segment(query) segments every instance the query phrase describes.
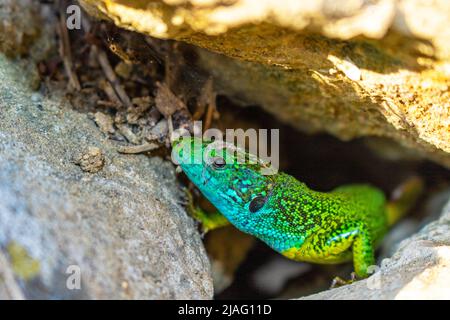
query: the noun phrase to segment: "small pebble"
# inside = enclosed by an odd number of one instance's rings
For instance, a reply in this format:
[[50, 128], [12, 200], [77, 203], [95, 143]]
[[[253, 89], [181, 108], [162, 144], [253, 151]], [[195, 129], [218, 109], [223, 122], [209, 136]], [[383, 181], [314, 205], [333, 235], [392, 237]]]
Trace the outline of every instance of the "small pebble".
[[96, 173], [102, 170], [105, 164], [105, 158], [102, 150], [96, 147], [88, 147], [87, 149], [74, 156], [74, 163], [80, 166], [83, 171], [91, 173]]

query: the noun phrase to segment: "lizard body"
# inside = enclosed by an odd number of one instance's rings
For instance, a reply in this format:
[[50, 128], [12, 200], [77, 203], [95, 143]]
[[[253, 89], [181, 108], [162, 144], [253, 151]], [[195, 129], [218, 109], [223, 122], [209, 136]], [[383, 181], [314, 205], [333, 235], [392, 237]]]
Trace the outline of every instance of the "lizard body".
[[290, 175], [280, 172], [268, 175], [262, 174], [260, 170], [270, 165], [259, 159], [256, 163], [240, 162], [238, 154], [247, 158], [253, 157], [241, 149], [213, 149], [211, 142], [202, 141], [198, 138], [185, 137], [175, 143], [172, 154], [188, 177], [229, 222], [242, 231], [254, 235], [276, 251], [291, 259], [316, 263], [331, 264], [353, 260], [356, 276], [367, 277], [369, 266], [375, 264], [374, 250], [388, 229], [410, 206], [417, 196], [420, 183], [416, 180], [407, 187], [407, 197], [394, 204], [388, 203], [382, 191], [372, 186], [363, 184], [344, 185], [329, 192], [320, 192], [312, 190]]

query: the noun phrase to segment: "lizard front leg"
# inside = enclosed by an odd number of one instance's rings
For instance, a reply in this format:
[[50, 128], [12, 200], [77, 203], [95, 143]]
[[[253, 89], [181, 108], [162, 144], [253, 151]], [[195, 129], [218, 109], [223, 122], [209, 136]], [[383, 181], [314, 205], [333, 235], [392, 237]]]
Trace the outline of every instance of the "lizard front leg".
[[353, 254], [353, 262], [356, 275], [361, 278], [365, 278], [369, 275], [368, 271], [369, 267], [375, 264], [375, 257], [374, 252], [373, 243], [370, 236], [368, 231], [364, 227], [358, 228], [354, 237], [352, 248]]
[[370, 234], [364, 224], [356, 222], [342, 224], [342, 225], [332, 230], [321, 229], [309, 236], [301, 246], [288, 249], [281, 253], [291, 259], [316, 263], [329, 264], [344, 262], [350, 260], [353, 256], [353, 261], [355, 272], [358, 277], [363, 278], [368, 276], [368, 268], [375, 263], [374, 251]]
[[230, 225], [230, 222], [218, 211], [210, 213], [206, 212], [201, 208], [195, 205], [192, 194], [187, 190], [187, 197], [188, 199], [187, 208], [188, 213], [196, 220], [200, 222], [201, 224], [202, 233], [204, 234], [215, 229]]
[[374, 251], [372, 243], [369, 234], [365, 227], [359, 226], [353, 229], [351, 227], [348, 234], [344, 233], [343, 238], [348, 238], [351, 242], [351, 247], [353, 259], [353, 263], [355, 272], [352, 272], [351, 279], [347, 280], [342, 279], [339, 277], [335, 277], [331, 285], [331, 289], [338, 286], [352, 283], [359, 278], [364, 278], [369, 275], [368, 271], [369, 267], [375, 263]]
[[328, 250], [334, 254], [344, 254], [350, 250], [352, 251], [353, 263], [356, 276], [360, 278], [364, 278], [368, 276], [368, 270], [369, 266], [374, 265], [375, 261], [373, 243], [368, 229], [362, 222], [350, 222], [345, 224], [333, 231], [325, 243], [325, 248], [329, 248]]

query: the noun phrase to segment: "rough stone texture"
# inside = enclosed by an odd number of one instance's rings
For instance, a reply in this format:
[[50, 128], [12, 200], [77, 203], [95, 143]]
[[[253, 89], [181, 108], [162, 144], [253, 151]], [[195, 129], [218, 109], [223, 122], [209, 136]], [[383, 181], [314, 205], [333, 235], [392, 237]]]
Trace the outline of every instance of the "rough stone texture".
[[41, 21], [37, 18], [39, 11], [39, 7], [37, 2], [32, 0], [2, 0], [0, 4], [0, 51], [12, 56], [23, 54], [28, 52], [28, 46], [39, 36], [40, 32], [39, 26]]
[[[213, 292], [208, 260], [194, 222], [187, 216], [180, 203], [182, 196], [172, 164], [157, 157], [118, 155], [112, 141], [107, 138], [86, 115], [75, 112], [55, 92], [50, 99], [32, 91], [28, 85], [29, 75], [19, 66], [0, 55], [0, 298], [68, 298], [110, 299], [114, 298], [159, 299], [175, 298], [194, 299], [211, 298]], [[104, 169], [94, 174], [85, 172], [73, 162], [76, 154], [89, 147], [100, 149], [105, 159]], [[71, 265], [79, 266], [81, 274], [81, 290], [67, 290], [66, 283], [69, 275], [77, 271], [66, 272]]]
[[216, 88], [219, 92], [251, 104], [258, 104], [276, 116], [302, 130], [310, 132], [326, 131], [344, 140], [362, 136], [380, 136], [392, 138], [403, 145], [413, 148], [417, 153], [450, 167], [450, 6], [449, 1], [395, 0], [363, 1], [347, 0], [338, 2], [325, 0], [308, 1], [244, 0], [227, 1], [211, 0], [174, 0], [148, 1], [105, 0], [101, 1], [81, 0], [91, 14], [112, 20], [119, 26], [157, 37], [181, 40], [209, 50], [197, 50], [200, 57], [198, 64], [214, 75]]
[[440, 219], [429, 224], [416, 234], [400, 243], [397, 250], [392, 257], [382, 261], [380, 269], [373, 275], [367, 279], [345, 286], [305, 297], [302, 299], [448, 299], [450, 295], [450, 200], [444, 208]]
[[219, 35], [233, 28], [251, 24], [268, 23], [277, 26], [299, 30], [307, 28], [318, 31], [331, 38], [349, 39], [361, 35], [371, 38], [382, 38], [390, 27], [404, 34], [430, 40], [446, 54], [450, 54], [447, 42], [450, 38], [450, 31], [441, 29], [446, 25], [450, 9], [450, 4], [444, 0], [431, 1], [421, 0], [378, 0], [374, 1], [352, 0], [342, 0], [338, 1], [322, 0], [307, 1], [287, 0], [281, 2], [277, 0], [170, 0], [151, 1], [147, 0], [134, 1], [122, 0], [80, 0], [86, 9], [99, 17], [109, 17], [117, 24], [161, 38], [182, 38], [200, 31], [209, 35]]

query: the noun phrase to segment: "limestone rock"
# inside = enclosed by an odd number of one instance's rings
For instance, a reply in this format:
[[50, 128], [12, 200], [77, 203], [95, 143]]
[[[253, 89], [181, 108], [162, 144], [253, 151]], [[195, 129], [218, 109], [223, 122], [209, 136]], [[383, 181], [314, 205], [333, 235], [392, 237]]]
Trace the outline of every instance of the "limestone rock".
[[388, 137], [428, 158], [450, 167], [450, 10], [448, 1], [398, 0], [361, 1], [347, 0], [338, 2], [325, 0], [307, 1], [246, 0], [222, 1], [215, 0], [105, 1], [81, 0], [91, 14], [112, 20], [119, 26], [156, 37], [185, 41], [207, 50], [195, 49], [199, 57], [197, 64], [214, 76], [217, 91], [249, 104], [258, 104], [279, 118], [304, 131], [311, 132], [325, 131], [345, 140], [365, 136]]
[[[32, 91], [28, 85], [26, 71], [0, 54], [0, 150], [0, 298], [75, 299], [79, 298], [98, 299], [211, 299], [213, 293], [209, 262], [194, 222], [188, 217], [181, 204], [182, 193], [176, 179], [173, 164], [158, 157], [132, 156], [118, 154], [112, 141], [97, 128], [93, 120], [86, 114], [76, 113], [56, 91], [48, 98]], [[95, 173], [85, 172], [73, 162], [74, 155], [89, 149], [94, 152], [94, 164], [98, 164], [98, 150], [104, 157], [101, 162], [107, 162], [102, 170]], [[77, 275], [81, 281], [78, 289]]]
[[89, 13], [101, 18], [110, 18], [118, 25], [161, 38], [174, 38], [181, 39], [198, 32], [210, 35], [220, 35], [234, 28], [264, 23], [295, 30], [309, 29], [320, 32], [330, 38], [348, 39], [361, 35], [371, 38], [382, 38], [391, 27], [404, 34], [430, 40], [446, 54], [450, 53], [446, 40], [450, 40], [450, 31], [441, 28], [447, 24], [450, 10], [450, 4], [444, 0], [430, 2], [422, 0], [380, 0], [368, 2], [360, 0], [343, 0], [339, 1], [321, 0], [308, 1], [286, 0], [281, 2], [276, 0], [261, 1], [255, 0], [161, 0], [157, 1], [145, 0], [141, 1], [107, 0], [98, 1], [90, 0], [80, 0]]

